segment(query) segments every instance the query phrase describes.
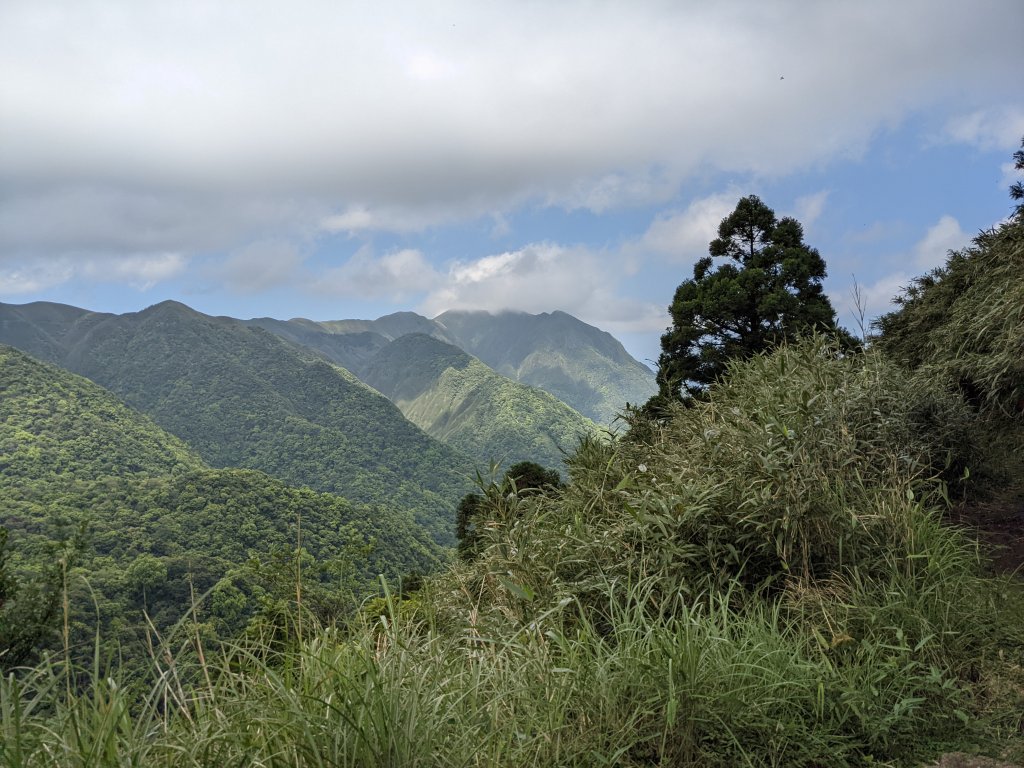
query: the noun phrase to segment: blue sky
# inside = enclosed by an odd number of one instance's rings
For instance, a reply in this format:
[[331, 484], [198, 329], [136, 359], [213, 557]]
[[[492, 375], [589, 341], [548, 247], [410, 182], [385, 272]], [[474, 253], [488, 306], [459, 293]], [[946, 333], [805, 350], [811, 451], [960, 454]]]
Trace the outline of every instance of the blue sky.
[[827, 287], [842, 322], [855, 329], [851, 289], [860, 285], [870, 318], [886, 310], [900, 286], [1008, 215], [1013, 152], [1024, 138], [1024, 5], [1019, 0], [774, 2], [344, 3], [304, 0], [288, 3], [4, 1], [0, 11], [0, 302], [58, 301], [101, 311], [126, 313], [172, 297], [210, 314], [338, 319], [410, 309], [432, 316], [451, 308], [568, 312], [617, 335], [639, 359], [654, 361], [672, 293], [742, 195], [757, 194], [780, 215], [795, 215], [829, 266]]

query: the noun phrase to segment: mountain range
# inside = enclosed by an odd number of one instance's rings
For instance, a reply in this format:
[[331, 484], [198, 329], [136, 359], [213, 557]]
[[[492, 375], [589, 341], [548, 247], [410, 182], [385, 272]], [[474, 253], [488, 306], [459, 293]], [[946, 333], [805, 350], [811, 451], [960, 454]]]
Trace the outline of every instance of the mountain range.
[[373, 589], [378, 573], [395, 580], [404, 573], [433, 571], [444, 558], [443, 550], [406, 511], [352, 503], [336, 495], [292, 487], [263, 473], [250, 470], [209, 468], [190, 447], [95, 383], [0, 344], [0, 522], [13, 539], [16, 570], [28, 569], [53, 557], [53, 544], [83, 531], [89, 547], [77, 557], [89, 581], [70, 579], [72, 634], [89, 648], [97, 619], [126, 654], [141, 659], [144, 654], [143, 609], [159, 631], [170, 627], [188, 612], [194, 595], [213, 594], [202, 615], [213, 635], [232, 636], [268, 606], [275, 586], [261, 575], [260, 563], [289, 562], [297, 545], [303, 549], [312, 603], [320, 581], [350, 600]]
[[575, 447], [582, 436], [597, 430], [597, 426], [548, 392], [516, 382], [497, 373], [479, 360], [456, 347], [432, 336], [414, 333], [401, 336], [383, 346], [360, 370], [362, 380], [394, 402], [408, 419], [432, 436], [464, 452], [484, 464], [496, 460], [506, 467], [524, 460], [533, 461], [549, 467], [561, 468], [565, 452]]
[[[536, 315], [449, 313], [433, 320], [408, 312], [367, 321], [244, 320], [206, 315], [169, 300], [139, 312], [116, 315], [50, 303], [1, 306], [0, 389], [0, 525], [9, 531], [20, 570], [52, 558], [53, 545], [84, 525], [90, 543], [80, 563], [90, 579], [73, 587], [76, 605], [94, 606], [99, 621], [108, 628], [131, 625], [135, 650], [144, 646], [144, 622], [124, 618], [145, 610], [157, 628], [169, 627], [182, 616], [196, 590], [211, 594], [204, 613], [210, 636], [234, 636], [292, 588], [275, 582], [300, 546], [311, 578], [306, 604], [330, 614], [330, 596], [371, 592], [378, 572], [393, 578], [436, 568], [454, 541], [455, 506], [470, 489], [476, 472], [527, 460], [560, 470], [564, 454], [600, 426], [552, 392], [525, 382], [532, 379], [585, 404], [607, 424], [615, 401], [646, 397], [644, 370], [611, 337], [564, 314]], [[70, 630], [87, 645], [91, 619], [75, 614]], [[318, 579], [332, 585], [317, 593]]]
[[514, 312], [448, 311], [431, 320], [411, 312], [396, 313], [373, 320], [344, 320], [319, 322], [303, 319], [283, 321], [263, 317], [244, 322], [262, 327], [285, 338], [317, 350], [357, 375], [388, 342], [409, 334], [425, 334], [462, 349], [508, 379], [546, 391], [598, 424], [610, 426], [627, 403], [644, 403], [657, 389], [652, 371], [629, 355], [614, 337], [563, 312], [532, 314]]

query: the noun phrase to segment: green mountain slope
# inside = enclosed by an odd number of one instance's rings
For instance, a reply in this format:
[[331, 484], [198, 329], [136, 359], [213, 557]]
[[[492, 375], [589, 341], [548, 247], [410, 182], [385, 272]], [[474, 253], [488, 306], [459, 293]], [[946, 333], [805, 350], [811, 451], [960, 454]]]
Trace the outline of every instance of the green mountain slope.
[[204, 605], [201, 613], [216, 634], [228, 635], [237, 631], [273, 597], [273, 585], [254, 563], [286, 562], [301, 539], [312, 596], [318, 583], [338, 593], [331, 600], [350, 600], [371, 590], [379, 572], [394, 579], [403, 573], [432, 570], [441, 560], [441, 550], [409, 514], [353, 504], [334, 495], [290, 487], [260, 472], [232, 469], [210, 470], [186, 445], [91, 381], [0, 345], [0, 524], [12, 534], [16, 568], [25, 569], [50, 557], [49, 544], [85, 524], [89, 545], [79, 564], [88, 581], [71, 580], [74, 625], [86, 643], [95, 612], [102, 624], [117, 630], [110, 638], [142, 643], [143, 607], [159, 628], [170, 626], [189, 610], [193, 596], [216, 588], [233, 596], [228, 607], [223, 596]]
[[548, 393], [511, 381], [456, 347], [428, 335], [410, 334], [396, 339], [381, 350], [361, 371], [362, 379], [395, 402], [406, 416], [429, 434], [474, 457], [484, 465], [495, 459], [506, 466], [522, 460], [536, 461], [548, 467], [561, 468], [564, 452], [574, 448], [582, 436], [596, 429], [595, 425]]
[[463, 349], [509, 379], [549, 392], [578, 412], [601, 424], [610, 425], [627, 403], [644, 403], [656, 390], [653, 372], [630, 356], [614, 337], [563, 312], [535, 315], [511, 312], [500, 313], [449, 311], [432, 320], [410, 312], [400, 312], [373, 320], [346, 320], [318, 322], [302, 319], [283, 321], [260, 319], [246, 321], [315, 350], [358, 375], [385, 343], [408, 334], [425, 334]]
[[22, 482], [49, 481], [64, 484], [77, 480], [91, 480], [108, 475], [160, 476], [203, 468], [202, 460], [181, 441], [163, 432], [148, 418], [134, 411], [93, 383], [45, 364], [9, 346], [0, 346], [0, 474], [9, 493], [16, 486], [28, 490]]
[[300, 320], [283, 321], [270, 318], [257, 318], [241, 321], [246, 325], [265, 329], [287, 340], [314, 350], [333, 362], [358, 375], [359, 370], [391, 340], [388, 336], [369, 330], [338, 333], [328, 331], [312, 321]]
[[175, 302], [164, 302], [136, 314], [98, 316], [79, 310], [78, 327], [62, 335], [48, 334], [53, 343], [34, 348], [27, 343], [42, 337], [23, 332], [42, 313], [39, 305], [0, 306], [0, 342], [24, 343], [27, 351], [47, 358], [106, 387], [193, 447], [205, 461], [215, 466], [260, 469], [291, 484], [339, 494], [351, 500], [414, 511], [417, 521], [442, 542], [452, 541], [454, 506], [468, 487], [469, 459], [430, 437], [406, 420], [391, 402], [312, 351], [231, 319], [208, 317]]
[[[390, 340], [396, 339], [404, 335], [417, 333], [429, 335], [457, 346], [457, 340], [443, 327], [434, 321], [413, 312], [405, 311], [383, 316], [375, 320], [351, 320], [325, 321], [312, 324], [330, 333], [343, 334], [368, 331], [381, 335]], [[295, 322], [308, 324], [312, 321], [299, 320]]]
[[601, 424], [610, 424], [628, 403], [644, 403], [656, 390], [653, 372], [632, 358], [614, 337], [563, 312], [544, 313], [538, 315], [510, 312], [495, 314], [484, 312], [448, 311], [434, 319], [455, 339], [457, 345], [505, 376], [551, 393], [584, 415]]

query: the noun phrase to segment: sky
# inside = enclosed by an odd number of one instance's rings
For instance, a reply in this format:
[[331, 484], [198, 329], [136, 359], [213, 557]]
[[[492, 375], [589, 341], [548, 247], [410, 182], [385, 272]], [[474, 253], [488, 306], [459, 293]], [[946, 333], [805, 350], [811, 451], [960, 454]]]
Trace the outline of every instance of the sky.
[[449, 2], [198, 0], [0, 0], [0, 301], [17, 304], [44, 300], [120, 314], [173, 298], [211, 315], [368, 319], [403, 309], [434, 316], [448, 309], [566, 311], [617, 336], [634, 356], [654, 366], [672, 295], [741, 197], [755, 193], [780, 216], [795, 216], [828, 265], [827, 289], [841, 322], [852, 329], [886, 311], [902, 287], [1011, 213], [1012, 156], [1024, 137], [1024, 7], [1020, 0], [873, 0], [709, 2], [673, 1]]

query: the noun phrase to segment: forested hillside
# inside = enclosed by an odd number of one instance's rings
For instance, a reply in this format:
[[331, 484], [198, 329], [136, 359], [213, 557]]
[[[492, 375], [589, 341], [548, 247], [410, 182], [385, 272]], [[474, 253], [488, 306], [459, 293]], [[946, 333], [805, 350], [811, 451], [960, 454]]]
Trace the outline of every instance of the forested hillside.
[[301, 319], [282, 321], [263, 318], [246, 321], [313, 349], [358, 375], [373, 356], [389, 342], [408, 334], [424, 334], [463, 349], [505, 377], [548, 392], [578, 412], [602, 426], [611, 425], [628, 404], [644, 403], [656, 391], [653, 372], [631, 357], [614, 337], [563, 312], [540, 314], [449, 311], [432, 320], [410, 312], [397, 313], [372, 320], [348, 320], [317, 322]]
[[0, 340], [47, 358], [106, 387], [194, 448], [212, 466], [259, 469], [290, 484], [336, 493], [351, 500], [408, 510], [441, 542], [451, 542], [455, 503], [468, 487], [473, 465], [467, 457], [428, 436], [404, 418], [395, 405], [316, 353], [228, 318], [210, 318], [175, 302], [165, 302], [138, 313], [116, 316], [62, 310], [62, 317], [71, 315], [72, 322], [52, 321], [53, 305], [1, 306]]
[[[356, 505], [333, 495], [296, 489], [256, 471], [208, 469], [185, 445], [93, 383], [7, 347], [0, 347], [0, 500], [11, 556], [8, 567], [29, 581], [46, 571], [56, 542], [78, 539], [68, 580], [71, 642], [76, 649], [88, 649], [97, 626], [138, 664], [145, 655], [145, 610], [157, 629], [166, 630], [189, 613], [194, 597], [214, 590], [195, 615], [210, 638], [237, 636], [254, 618], [274, 622], [291, 591], [286, 574], [295, 567], [294, 550], [301, 545], [308, 584], [307, 609], [326, 618], [351, 609], [355, 601], [373, 589], [378, 573], [394, 579], [405, 573], [434, 570], [442, 557], [439, 548], [408, 514]], [[17, 598], [0, 602], [0, 618], [14, 620]], [[38, 646], [54, 648], [57, 622], [53, 621]]]
[[635, 405], [646, 401], [656, 390], [653, 373], [645, 366], [633, 359], [612, 336], [561, 311], [534, 315], [512, 312], [493, 314], [482, 312], [450, 311], [438, 316], [435, 321], [454, 337], [458, 346], [509, 378], [548, 391], [584, 415], [600, 424], [610, 425], [624, 409], [627, 402]]
[[361, 379], [394, 401], [407, 417], [429, 434], [471, 456], [484, 467], [495, 461], [506, 467], [528, 459], [561, 471], [566, 453], [575, 448], [581, 438], [596, 431], [597, 426], [548, 393], [510, 380], [461, 350], [436, 338], [420, 334], [407, 334], [390, 342], [365, 364], [361, 371]]

